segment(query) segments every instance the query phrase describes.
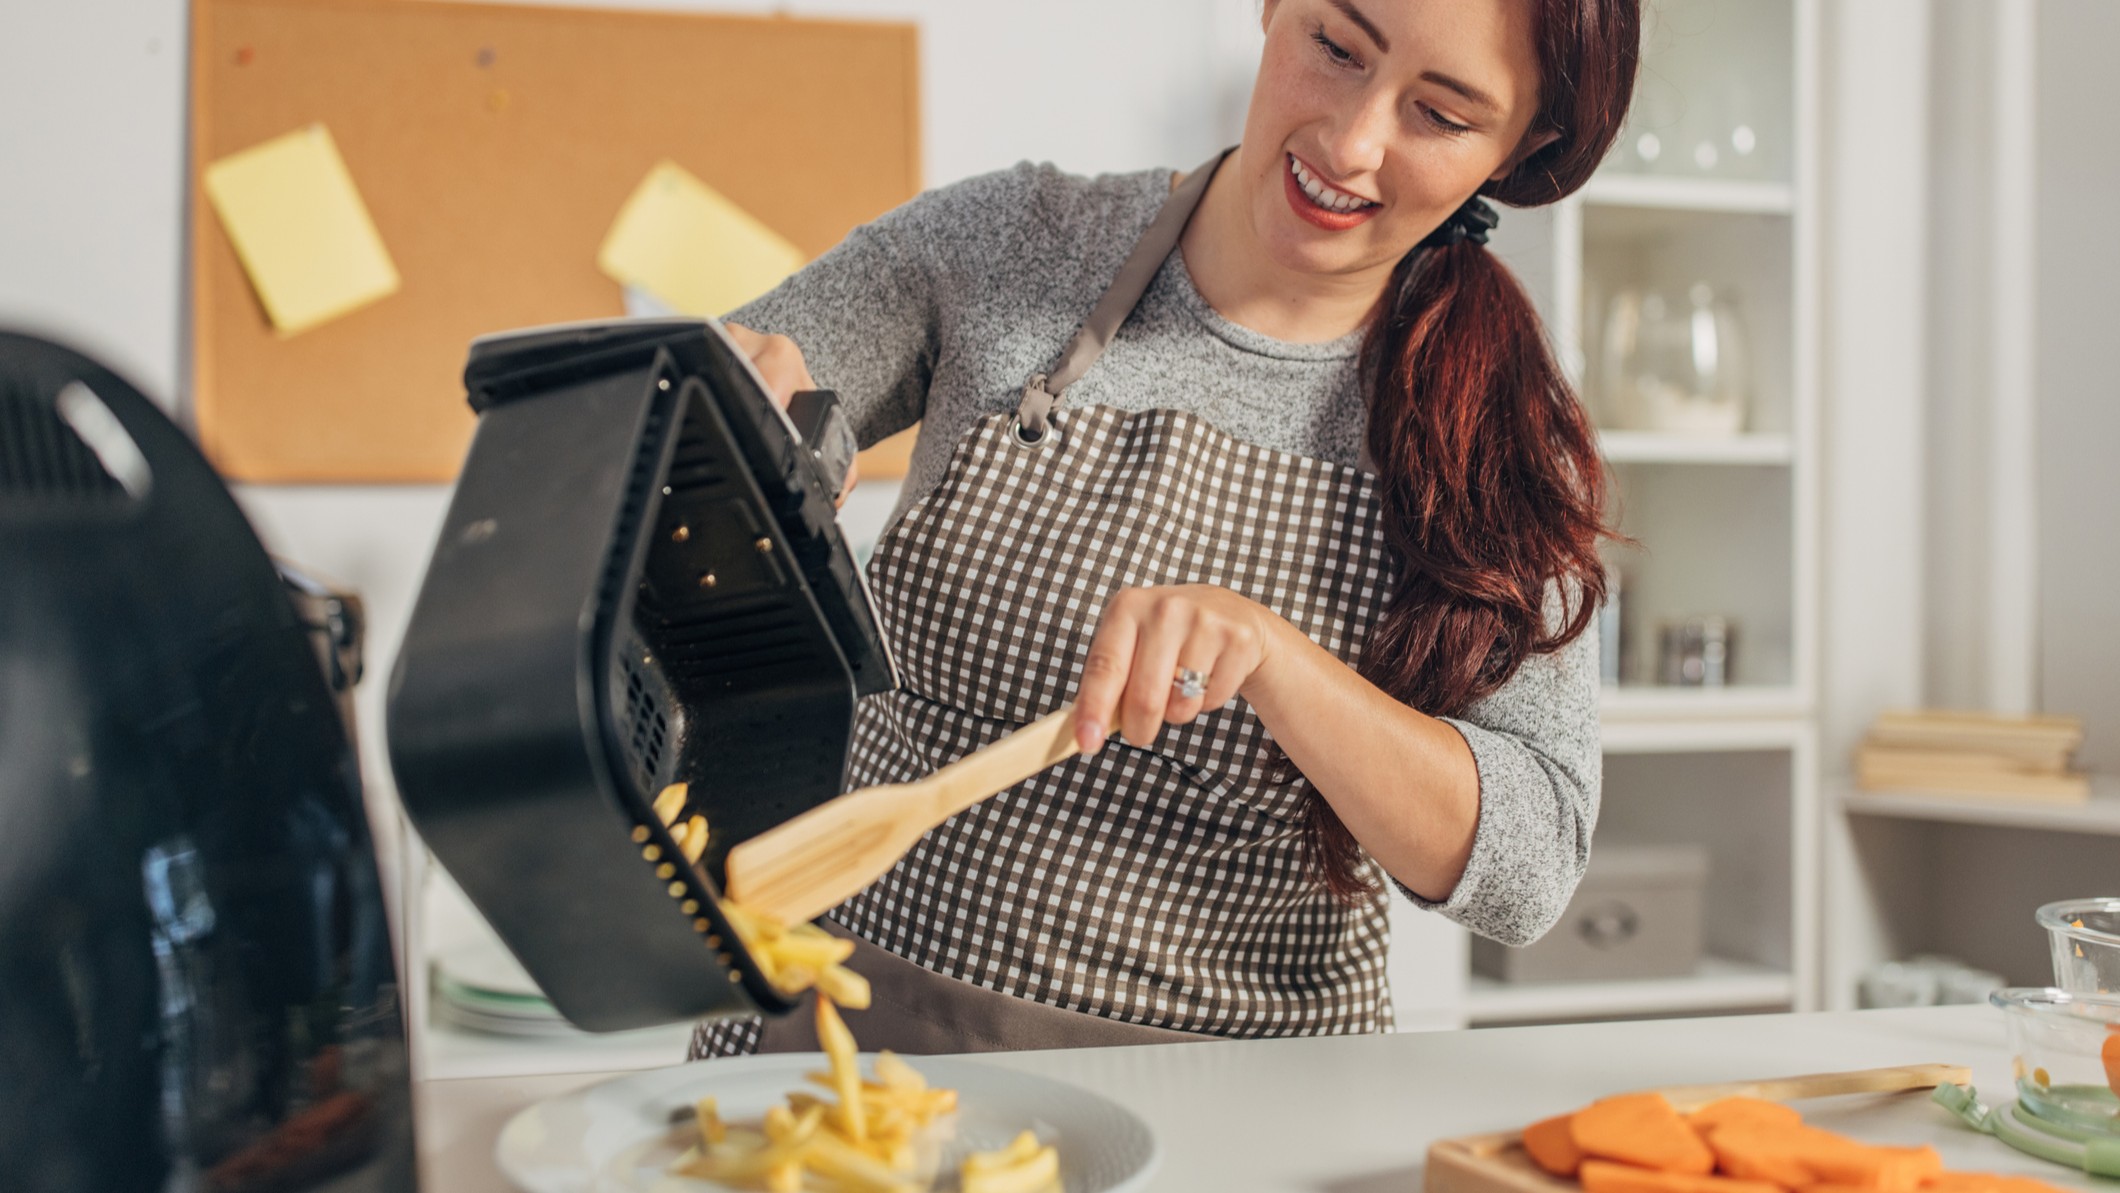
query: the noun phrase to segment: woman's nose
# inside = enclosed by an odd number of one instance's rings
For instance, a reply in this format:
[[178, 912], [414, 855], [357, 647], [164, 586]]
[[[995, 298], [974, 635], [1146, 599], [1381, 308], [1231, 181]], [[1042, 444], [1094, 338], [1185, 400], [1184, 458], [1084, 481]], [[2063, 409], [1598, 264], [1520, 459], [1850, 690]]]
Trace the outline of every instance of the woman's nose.
[[1380, 88], [1363, 89], [1354, 102], [1333, 114], [1321, 146], [1326, 158], [1321, 164], [1337, 178], [1344, 179], [1381, 168], [1385, 150], [1397, 129], [1396, 103]]

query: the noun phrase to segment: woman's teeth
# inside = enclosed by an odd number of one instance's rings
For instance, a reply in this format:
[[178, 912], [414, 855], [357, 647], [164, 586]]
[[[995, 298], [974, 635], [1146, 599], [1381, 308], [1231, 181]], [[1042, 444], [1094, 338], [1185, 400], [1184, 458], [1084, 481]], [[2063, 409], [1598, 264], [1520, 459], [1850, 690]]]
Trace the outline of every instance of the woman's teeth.
[[1338, 212], [1350, 212], [1376, 205], [1331, 187], [1314, 176], [1292, 153], [1289, 157], [1290, 168], [1304, 194], [1321, 207]]

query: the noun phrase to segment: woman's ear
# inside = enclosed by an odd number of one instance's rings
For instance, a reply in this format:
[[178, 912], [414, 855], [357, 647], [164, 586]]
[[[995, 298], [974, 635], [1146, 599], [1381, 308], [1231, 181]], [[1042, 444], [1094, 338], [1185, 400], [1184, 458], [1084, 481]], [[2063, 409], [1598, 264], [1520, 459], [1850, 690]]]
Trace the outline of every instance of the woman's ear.
[[1533, 133], [1527, 133], [1517, 148], [1490, 177], [1490, 181], [1502, 181], [1524, 161], [1540, 150], [1558, 140], [1562, 134], [1557, 130], [1546, 129]]

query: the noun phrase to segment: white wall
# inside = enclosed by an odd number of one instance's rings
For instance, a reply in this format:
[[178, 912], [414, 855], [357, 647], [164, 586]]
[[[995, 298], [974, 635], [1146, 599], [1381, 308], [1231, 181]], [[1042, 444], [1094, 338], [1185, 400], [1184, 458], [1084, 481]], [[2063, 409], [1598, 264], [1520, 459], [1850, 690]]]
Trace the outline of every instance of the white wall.
[[1986, 703], [1987, 548], [1989, 529], [1988, 397], [1993, 363], [1988, 326], [1993, 314], [1991, 231], [1995, 137], [1994, 9], [1991, 0], [1936, 0], [1930, 89], [1929, 258], [1933, 285], [1928, 327], [1928, 420], [1921, 441], [1929, 460], [1924, 490], [1926, 517], [1924, 536], [1928, 614], [1925, 626], [1926, 702], [1939, 706], [1980, 707]]
[[2043, 708], [2086, 718], [2085, 762], [2100, 770], [2120, 770], [2120, 630], [2114, 614], [2120, 587], [2120, 375], [2115, 372], [2114, 338], [2120, 319], [2120, 253], [2113, 212], [2120, 209], [2120, 137], [2112, 129], [2112, 115], [2120, 106], [2120, 79], [2112, 71], [2111, 52], [2120, 42], [2120, 5], [2108, 0], [2044, 0], [2039, 14], [2037, 111], [2039, 115], [2036, 327], [2039, 698]]

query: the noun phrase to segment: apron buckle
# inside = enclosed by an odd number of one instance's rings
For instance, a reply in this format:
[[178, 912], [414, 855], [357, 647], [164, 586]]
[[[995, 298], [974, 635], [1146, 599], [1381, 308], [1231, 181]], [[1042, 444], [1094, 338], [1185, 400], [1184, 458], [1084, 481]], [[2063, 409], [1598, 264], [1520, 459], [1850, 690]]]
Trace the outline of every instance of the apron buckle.
[[1049, 414], [1056, 398], [1046, 390], [1048, 378], [1043, 372], [1033, 375], [1024, 388], [1021, 401], [1010, 426], [1011, 437], [1021, 446], [1030, 447], [1041, 446], [1049, 440], [1051, 433]]

